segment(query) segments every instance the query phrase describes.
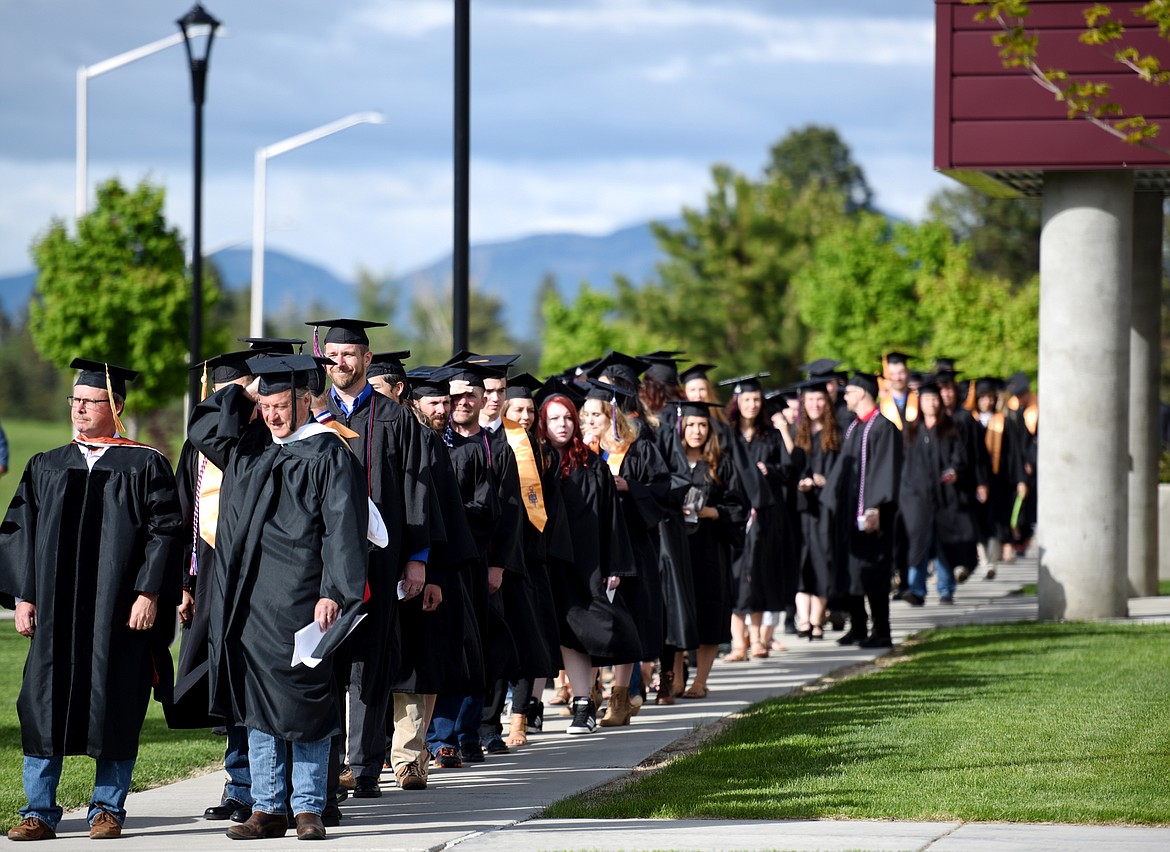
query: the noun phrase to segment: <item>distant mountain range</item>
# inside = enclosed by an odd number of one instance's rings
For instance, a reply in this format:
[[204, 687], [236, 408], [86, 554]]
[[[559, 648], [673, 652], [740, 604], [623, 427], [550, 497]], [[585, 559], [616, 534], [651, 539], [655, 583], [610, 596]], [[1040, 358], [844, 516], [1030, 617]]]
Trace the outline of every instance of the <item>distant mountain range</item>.
[[[538, 235], [472, 246], [468, 257], [473, 287], [503, 300], [505, 321], [512, 336], [522, 340], [532, 335], [536, 296], [545, 275], [553, 276], [562, 295], [571, 300], [583, 280], [600, 290], [611, 291], [615, 275], [622, 275], [639, 284], [651, 277], [663, 256], [647, 224], [641, 224], [598, 237], [567, 233]], [[265, 256], [265, 312], [275, 315], [290, 307], [295, 310], [313, 305], [331, 315], [352, 316], [358, 308], [354, 282], [344, 281], [319, 265], [270, 249]], [[400, 318], [406, 315], [412, 297], [425, 292], [448, 292], [453, 261], [449, 255], [395, 279], [400, 295]], [[251, 280], [251, 252], [247, 249], [225, 249], [210, 256], [227, 289], [245, 288]], [[0, 279], [0, 309], [12, 318], [23, 312], [34, 290], [36, 274], [31, 272]], [[677, 226], [680, 220], [666, 220], [666, 225]]]

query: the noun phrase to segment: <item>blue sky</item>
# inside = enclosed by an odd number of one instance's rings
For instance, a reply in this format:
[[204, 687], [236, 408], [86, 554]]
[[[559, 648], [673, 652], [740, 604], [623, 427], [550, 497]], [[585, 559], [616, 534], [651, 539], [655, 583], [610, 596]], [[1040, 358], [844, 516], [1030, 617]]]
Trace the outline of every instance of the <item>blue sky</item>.
[[[865, 170], [882, 209], [913, 219], [923, 216], [927, 197], [949, 182], [932, 170], [933, 0], [545, 0], [472, 0], [471, 240], [485, 242], [556, 230], [598, 234], [702, 204], [713, 162], [758, 174], [771, 143], [809, 122], [835, 126]], [[248, 244], [251, 230], [254, 150], [357, 111], [382, 110], [387, 124], [356, 127], [269, 161], [267, 243], [351, 278], [357, 266], [401, 274], [448, 253], [451, 245], [453, 3], [449, 0], [206, 0], [204, 6], [230, 29], [213, 47], [205, 112], [204, 249]], [[74, 204], [76, 69], [171, 34], [190, 4], [140, 0], [0, 0], [0, 275], [30, 269], [28, 246], [55, 215], [71, 222]], [[169, 220], [189, 235], [191, 215], [192, 106], [185, 58], [180, 45], [94, 79], [89, 84], [89, 176], [91, 185], [114, 174], [130, 184], [145, 177], [167, 187]]]

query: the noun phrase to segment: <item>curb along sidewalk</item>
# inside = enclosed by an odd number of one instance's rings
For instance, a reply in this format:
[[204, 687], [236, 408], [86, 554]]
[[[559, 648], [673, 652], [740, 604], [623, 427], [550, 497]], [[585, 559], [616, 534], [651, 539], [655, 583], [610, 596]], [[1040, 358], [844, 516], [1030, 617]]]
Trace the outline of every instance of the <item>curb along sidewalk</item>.
[[[458, 770], [432, 770], [427, 791], [399, 791], [388, 769], [381, 776], [382, 798], [345, 801], [341, 827], [328, 829], [327, 843], [332, 850], [435, 850], [457, 845], [460, 850], [613, 849], [862, 849], [999, 850], [1020, 848], [1061, 850], [1170, 849], [1170, 828], [847, 821], [591, 820], [534, 820], [547, 804], [629, 774], [630, 769], [680, 738], [767, 697], [781, 695], [839, 669], [874, 660], [886, 651], [837, 646], [835, 631], [827, 630], [825, 642], [811, 642], [778, 633], [788, 649], [766, 659], [733, 664], [717, 663], [710, 678], [711, 695], [706, 700], [680, 701], [668, 708], [647, 703], [631, 725], [576, 738], [565, 733], [568, 719], [546, 706], [545, 731], [531, 736], [529, 745]], [[219, 802], [224, 774], [219, 771], [129, 796], [122, 843], [141, 850], [181, 848], [190, 852], [239, 847], [224, 834], [229, 823], [202, 820], [203, 809]], [[929, 627], [1035, 619], [1036, 599], [1011, 593], [1036, 579], [1036, 561], [1028, 559], [1000, 567], [996, 580], [984, 580], [981, 572], [959, 587], [953, 607], [940, 606], [933, 594], [924, 608], [892, 603], [894, 642]], [[62, 820], [53, 850], [91, 849], [84, 811], [72, 811]], [[1130, 622], [1170, 622], [1170, 597], [1131, 600]], [[260, 841], [262, 848], [282, 848], [296, 843], [294, 830], [283, 839]]]

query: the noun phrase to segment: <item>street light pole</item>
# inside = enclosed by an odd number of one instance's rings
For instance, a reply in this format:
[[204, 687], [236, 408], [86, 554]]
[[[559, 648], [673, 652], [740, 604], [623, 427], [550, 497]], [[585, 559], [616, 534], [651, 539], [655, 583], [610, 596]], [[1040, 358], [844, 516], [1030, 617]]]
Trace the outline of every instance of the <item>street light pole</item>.
[[457, 353], [469, 349], [469, 177], [470, 69], [470, 0], [455, 0], [454, 41], [454, 168], [453, 309], [453, 350]]
[[88, 80], [183, 42], [183, 33], [177, 33], [94, 64], [78, 68], [76, 76], [76, 166], [75, 211], [78, 220], [87, 212], [88, 189], [87, 172], [87, 104]]
[[379, 112], [363, 112], [353, 114], [297, 135], [258, 149], [255, 153], [254, 178], [251, 295], [250, 337], [263, 337], [264, 261], [266, 226], [266, 168], [267, 160], [326, 137], [359, 124], [384, 124], [384, 116]]
[[[192, 367], [202, 360], [202, 311], [203, 305], [202, 282], [202, 172], [203, 150], [203, 111], [206, 77], [211, 48], [220, 23], [197, 2], [185, 16], [177, 21], [187, 53], [191, 74], [194, 105], [194, 202], [192, 232], [192, 279], [189, 363]], [[199, 402], [200, 388], [199, 376], [192, 370], [189, 391], [191, 408]], [[193, 30], [208, 28], [202, 52], [198, 43], [194, 43]]]

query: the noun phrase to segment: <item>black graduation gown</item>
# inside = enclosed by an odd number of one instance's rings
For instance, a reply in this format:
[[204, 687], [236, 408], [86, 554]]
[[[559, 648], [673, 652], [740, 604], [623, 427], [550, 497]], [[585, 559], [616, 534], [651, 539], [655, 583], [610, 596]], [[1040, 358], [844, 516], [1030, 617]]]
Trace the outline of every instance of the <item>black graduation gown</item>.
[[[833, 517], [827, 501], [821, 499], [823, 488], [814, 487], [808, 492], [798, 492], [797, 504], [801, 522], [800, 592], [824, 598], [837, 594], [833, 563]], [[823, 432], [816, 432], [811, 435], [810, 448], [804, 455], [805, 467], [799, 478], [811, 478], [814, 473], [824, 476], [827, 484], [831, 478], [838, 458], [838, 451], [825, 451], [822, 444]]]
[[[910, 428], [904, 433], [906, 444], [899, 493], [899, 508], [908, 536], [908, 565], [913, 567], [937, 552], [952, 569], [961, 566], [973, 567], [977, 562], [974, 481], [973, 464], [967, 456], [966, 434], [955, 427], [941, 433], [938, 424], [930, 429], [920, 417], [916, 428]], [[954, 470], [958, 478], [951, 484], [941, 483], [941, 476], [945, 470]]]
[[632, 614], [627, 606], [627, 594], [619, 587], [611, 604], [606, 595], [606, 580], [609, 576], [636, 577], [636, 568], [624, 517], [610, 470], [596, 454], [589, 450], [587, 464], [559, 480], [565, 519], [570, 532], [574, 555], [574, 564], [550, 572], [557, 611], [561, 645], [591, 655], [596, 666], [634, 662], [640, 659], [641, 644]]
[[[174, 675], [167, 646], [174, 635], [175, 609], [180, 600], [183, 526], [174, 477], [166, 457], [152, 448], [131, 444], [110, 446], [90, 470], [79, 448], [72, 444], [35, 455], [28, 463], [0, 530], [0, 596], [9, 608], [17, 597], [36, 605], [37, 628], [31, 640], [17, 706], [24, 754], [45, 757], [84, 753], [98, 759], [123, 760], [135, 757], [152, 687], [158, 700], [168, 703]], [[158, 594], [156, 626], [146, 631], [131, 630], [126, 622], [138, 593]]]
[[176, 480], [185, 533], [182, 567], [182, 586], [194, 597], [194, 613], [190, 623], [181, 632], [173, 701], [164, 708], [168, 725], [172, 729], [205, 728], [223, 724], [223, 718], [209, 716], [208, 673], [208, 631], [211, 582], [199, 583], [198, 574], [191, 574], [191, 550], [196, 549], [196, 571], [212, 572], [215, 550], [201, 537], [196, 537], [194, 529], [194, 508], [199, 471], [202, 458], [189, 441], [184, 441], [176, 471]]
[[449, 443], [449, 453], [469, 526], [479, 554], [479, 567], [472, 570], [469, 579], [469, 588], [479, 626], [484, 657], [485, 687], [490, 688], [497, 678], [517, 677], [518, 657], [500, 594], [489, 594], [487, 583], [487, 567], [501, 567], [505, 569], [504, 583], [523, 572], [519, 522], [519, 482], [512, 450], [503, 439], [495, 440], [487, 430], [482, 429], [476, 434], [467, 438], [449, 429], [444, 439]]
[[721, 644], [731, 640], [730, 622], [732, 599], [731, 557], [733, 548], [742, 546], [745, 526], [750, 508], [730, 453], [722, 453], [717, 468], [717, 481], [711, 477], [707, 463], [702, 460], [689, 470], [691, 486], [706, 492], [705, 506], [717, 509], [720, 517], [713, 519], [701, 519], [695, 524], [686, 524], [689, 531], [688, 540], [694, 595], [697, 605], [698, 644]]
[[[989, 472], [988, 499], [983, 512], [983, 531], [985, 535], [995, 537], [1001, 543], [1012, 542], [1011, 517], [1017, 495], [1017, 485], [1025, 480], [1019, 441], [1016, 429], [1003, 413], [993, 413], [986, 427], [978, 420], [974, 421], [979, 432], [982, 451], [985, 456]], [[999, 553], [987, 554], [992, 561], [999, 559]], [[993, 453], [991, 448], [998, 444], [998, 450]]]
[[392, 683], [392, 691], [406, 693], [462, 693], [481, 688], [484, 682], [483, 652], [479, 627], [469, 586], [473, 572], [482, 572], [482, 564], [464, 512], [448, 449], [436, 431], [424, 429], [422, 436], [427, 453], [433, 491], [441, 511], [445, 539], [433, 541], [427, 565], [427, 582], [441, 586], [443, 597], [441, 604], [432, 612], [422, 611], [422, 594], [398, 603], [402, 657], [397, 680]]
[[[799, 549], [799, 528], [794, 505], [791, 512], [786, 488], [803, 462], [803, 452], [797, 449], [797, 460], [790, 455], [779, 432], [769, 427], [759, 429], [750, 442], [737, 430], [733, 430], [730, 445], [750, 507], [756, 509], [756, 519], [746, 531], [743, 546], [733, 551], [732, 572], [736, 591], [732, 610], [742, 614], [767, 611], [783, 611], [792, 600], [796, 590]], [[760, 472], [756, 462], [764, 463], [767, 473]]]
[[[368, 504], [362, 467], [335, 432], [316, 434], [290, 443], [276, 444], [264, 424], [247, 426], [253, 405], [237, 385], [229, 385], [195, 406], [188, 429], [191, 442], [224, 472], [216, 547], [209, 631], [209, 684], [212, 712], [287, 741], [315, 741], [338, 734], [341, 728], [333, 680], [333, 652], [341, 646], [360, 612], [366, 584]], [[323, 596], [339, 603], [342, 613], [316, 649], [323, 660], [318, 666], [292, 665], [293, 634], [314, 620], [315, 605]]]
[[526, 677], [555, 677], [562, 666], [555, 605], [549, 574], [549, 548], [562, 554], [560, 562], [572, 564], [572, 550], [563, 521], [563, 511], [558, 508], [560, 493], [556, 478], [555, 461], [533, 436], [511, 421], [505, 421], [500, 430], [515, 452], [516, 442], [524, 442], [531, 452], [541, 486], [546, 519], [543, 532], [531, 522], [526, 510], [522, 509], [521, 519], [524, 575], [507, 575], [500, 590], [509, 627], [515, 642], [519, 671]]
[[434, 541], [443, 539], [442, 512], [433, 493], [421, 425], [400, 403], [374, 392], [346, 417], [331, 394], [326, 395], [331, 414], [360, 436], [348, 440], [349, 446], [364, 469], [363, 480], [369, 495], [383, 516], [389, 535], [388, 547], [370, 551], [368, 574], [370, 598], [362, 609], [368, 616], [356, 630], [351, 644], [352, 660], [362, 663], [361, 699], [370, 704], [379, 703], [398, 676], [400, 661], [400, 630], [397, 620], [397, 586], [407, 559], [426, 550]]
[[[623, 594], [634, 616], [642, 647], [641, 660], [656, 659], [661, 651], [663, 634], [663, 596], [659, 565], [660, 545], [658, 527], [667, 512], [671, 477], [651, 435], [640, 432], [627, 449], [621, 460], [618, 473], [627, 481], [629, 491], [617, 493], [623, 511], [637, 572], [636, 577], [622, 580]], [[603, 458], [609, 466], [608, 454], [603, 454]]]
[[[838, 593], [851, 595], [878, 594], [883, 585], [887, 594], [893, 565], [894, 518], [896, 514], [903, 450], [901, 432], [879, 412], [875, 411], [871, 420], [863, 422], [855, 418], [846, 431], [837, 464], [822, 496], [834, 513], [835, 539], [834, 559], [836, 568]], [[878, 509], [879, 529], [871, 534], [858, 530], [857, 521], [859, 510]], [[866, 459], [864, 499], [860, 499], [863, 441]]]

